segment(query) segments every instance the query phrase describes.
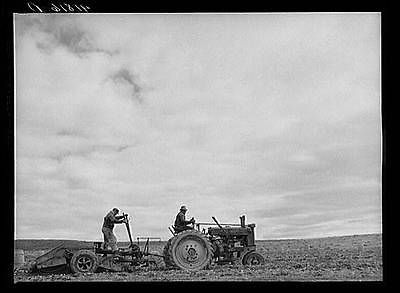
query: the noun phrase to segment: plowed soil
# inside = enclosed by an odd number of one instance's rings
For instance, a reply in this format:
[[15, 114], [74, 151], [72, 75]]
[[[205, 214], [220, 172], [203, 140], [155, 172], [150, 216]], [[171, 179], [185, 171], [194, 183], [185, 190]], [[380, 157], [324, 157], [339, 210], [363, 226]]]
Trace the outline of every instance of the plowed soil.
[[[275, 240], [263, 240], [257, 241], [257, 251], [263, 255], [266, 260], [265, 265], [258, 267], [245, 267], [241, 265], [213, 265], [211, 269], [194, 272], [188, 272], [163, 268], [157, 268], [141, 267], [130, 273], [123, 272], [117, 273], [108, 272], [85, 274], [70, 274], [66, 273], [52, 274], [32, 274], [27, 271], [27, 265], [47, 250], [24, 250], [25, 254], [26, 265], [14, 270], [14, 282], [28, 282], [53, 281], [60, 282], [71, 281], [75, 282], [84, 281], [140, 281], [255, 281], [382, 281], [383, 277], [382, 248], [382, 234], [373, 234], [371, 235], [360, 235], [311, 239]], [[165, 242], [160, 242], [153, 244], [152, 250], [161, 253]]]

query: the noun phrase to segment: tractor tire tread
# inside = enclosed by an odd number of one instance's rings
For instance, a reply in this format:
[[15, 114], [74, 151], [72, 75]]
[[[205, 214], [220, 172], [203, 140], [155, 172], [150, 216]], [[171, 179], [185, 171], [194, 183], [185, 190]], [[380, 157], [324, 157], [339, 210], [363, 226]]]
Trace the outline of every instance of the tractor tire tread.
[[196, 235], [202, 239], [206, 244], [209, 249], [210, 256], [208, 261], [207, 264], [201, 269], [208, 269], [211, 265], [213, 259], [214, 251], [213, 247], [210, 241], [206, 235], [202, 233], [195, 230], [186, 230], [169, 239], [165, 247], [164, 248], [164, 252], [165, 260], [167, 267], [178, 269], [180, 269], [180, 267], [176, 264], [174, 259], [173, 256], [173, 248], [176, 241], [186, 236], [187, 235]]

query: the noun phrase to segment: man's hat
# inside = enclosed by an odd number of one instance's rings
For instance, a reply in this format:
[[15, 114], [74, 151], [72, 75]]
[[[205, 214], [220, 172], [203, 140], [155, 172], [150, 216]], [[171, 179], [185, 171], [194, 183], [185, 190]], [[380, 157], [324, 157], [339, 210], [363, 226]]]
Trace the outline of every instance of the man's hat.
[[115, 211], [119, 213], [119, 209], [117, 208], [113, 208], [113, 211]]
[[187, 209], [185, 205], [184, 205], [182, 206], [181, 206], [180, 210], [188, 211], [187, 210]]

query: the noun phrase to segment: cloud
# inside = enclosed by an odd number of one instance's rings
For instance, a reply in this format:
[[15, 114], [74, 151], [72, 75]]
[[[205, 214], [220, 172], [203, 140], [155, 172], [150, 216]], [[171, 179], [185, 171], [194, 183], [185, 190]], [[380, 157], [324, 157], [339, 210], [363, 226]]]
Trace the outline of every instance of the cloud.
[[21, 28], [18, 32], [21, 34], [34, 31], [37, 37], [36, 46], [40, 51], [49, 54], [51, 54], [56, 48], [61, 47], [66, 49], [70, 52], [81, 58], [87, 57], [90, 53], [103, 53], [111, 56], [118, 53], [117, 51], [112, 51], [100, 48], [96, 45], [90, 33], [80, 28], [79, 24], [75, 22], [75, 18], [66, 16], [55, 17], [51, 15], [44, 17], [33, 15], [28, 15], [24, 17], [17, 16], [16, 21]]
[[127, 69], [122, 68], [118, 71], [112, 75], [111, 74], [111, 79], [116, 83], [122, 83], [122, 84], [126, 83], [131, 87], [132, 93], [132, 99], [137, 100], [140, 104], [144, 101], [143, 100], [141, 96], [142, 88], [141, 88], [136, 80], [137, 78]]
[[[379, 67], [379, 14], [319, 15], [261, 15], [16, 15], [16, 96], [17, 154], [16, 167], [17, 237], [101, 239], [100, 226], [105, 213], [115, 205], [134, 216], [133, 234], [168, 237], [168, 229], [181, 203], [188, 205], [190, 215], [207, 222], [215, 215], [221, 222], [237, 222], [240, 214], [246, 214], [249, 221], [257, 223], [257, 235], [263, 238], [298, 237], [365, 232], [380, 232], [381, 150]], [[123, 230], [117, 230], [118, 237], [125, 237]], [[43, 206], [52, 212], [43, 212]]]

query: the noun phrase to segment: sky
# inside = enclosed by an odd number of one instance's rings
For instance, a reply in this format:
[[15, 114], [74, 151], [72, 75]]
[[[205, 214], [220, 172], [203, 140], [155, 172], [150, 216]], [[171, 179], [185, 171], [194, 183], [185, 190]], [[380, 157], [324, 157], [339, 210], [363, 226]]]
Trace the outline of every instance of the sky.
[[[102, 240], [101, 228], [104, 215], [115, 206], [131, 216], [132, 237], [151, 236], [167, 240], [171, 235], [168, 229], [183, 203], [188, 207], [187, 218], [193, 217], [200, 222], [211, 222], [214, 215], [221, 223], [239, 223], [239, 216], [246, 215], [246, 223], [256, 223], [256, 239], [307, 238], [382, 232], [380, 74], [380, 13], [308, 13], [279, 14], [15, 14], [15, 131], [15, 212], [15, 238]], [[114, 230], [119, 242], [128, 238], [124, 225], [117, 225]]]

